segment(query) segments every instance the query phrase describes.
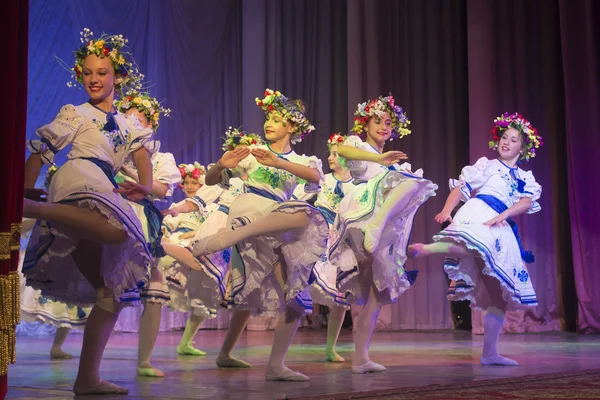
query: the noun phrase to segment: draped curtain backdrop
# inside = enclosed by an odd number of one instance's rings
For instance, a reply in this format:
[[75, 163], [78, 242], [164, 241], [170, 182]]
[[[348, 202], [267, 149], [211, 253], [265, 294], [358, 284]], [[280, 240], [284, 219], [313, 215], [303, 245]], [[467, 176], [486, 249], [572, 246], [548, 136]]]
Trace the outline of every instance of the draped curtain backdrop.
[[[357, 103], [391, 92], [410, 117], [413, 134], [388, 146], [405, 151], [414, 169], [423, 168], [427, 177], [439, 185], [438, 195], [427, 202], [416, 215], [412, 241], [428, 241], [440, 228], [433, 220], [448, 195], [447, 179], [458, 176], [462, 167], [482, 156], [495, 156], [487, 149], [493, 118], [505, 111], [519, 111], [533, 122], [547, 143], [532, 162], [524, 164], [544, 187], [541, 213], [518, 218], [523, 241], [537, 256], [530, 269], [540, 304], [535, 309], [509, 314], [504, 329], [514, 332], [561, 329], [600, 332], [600, 287], [598, 229], [600, 216], [595, 212], [589, 177], [598, 176], [599, 77], [599, 5], [592, 0], [455, 0], [358, 0], [152, 1], [90, 1], [32, 0], [30, 9], [29, 86], [27, 137], [32, 137], [36, 128], [52, 119], [63, 104], [85, 102], [85, 92], [66, 88], [68, 74], [54, 58], [60, 58], [70, 66], [82, 27], [125, 35], [139, 64], [148, 77], [152, 93], [174, 111], [171, 119], [163, 119], [157, 137], [179, 162], [208, 164], [219, 159], [221, 139], [228, 126], [242, 126], [248, 131], [261, 133], [265, 116], [253, 101], [268, 87], [303, 100], [316, 131], [295, 148], [297, 152], [326, 157], [325, 142], [332, 132], [348, 132]], [[447, 284], [439, 257], [421, 262], [408, 264], [408, 268], [421, 270], [416, 285], [382, 313], [382, 326], [389, 329], [435, 329], [452, 327], [450, 308], [445, 296]], [[481, 332], [480, 314], [474, 313], [474, 332]], [[271, 325], [270, 320], [256, 323], [258, 329]]]
[[16, 362], [15, 326], [19, 321], [19, 276], [17, 272], [19, 249], [23, 195], [23, 182], [24, 176], [23, 163], [25, 151], [25, 136], [27, 93], [27, 60], [29, 5], [27, 0], [16, 0], [4, 6], [0, 18], [0, 32], [6, 39], [4, 45], [5, 61], [0, 66], [0, 81], [7, 99], [0, 114], [0, 128], [4, 153], [0, 160], [0, 178], [4, 185], [3, 193], [0, 197], [0, 398], [4, 399], [7, 393], [8, 365]]

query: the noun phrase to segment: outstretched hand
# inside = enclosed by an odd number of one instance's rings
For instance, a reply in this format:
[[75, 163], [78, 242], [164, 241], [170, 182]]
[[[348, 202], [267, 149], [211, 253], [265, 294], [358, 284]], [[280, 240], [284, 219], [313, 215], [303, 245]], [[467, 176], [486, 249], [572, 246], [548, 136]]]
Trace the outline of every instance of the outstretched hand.
[[135, 202], [143, 200], [150, 193], [147, 188], [137, 183], [131, 182], [123, 182], [118, 184], [118, 188], [113, 189], [113, 192], [123, 195], [126, 199]]
[[260, 164], [271, 167], [276, 167], [279, 159], [276, 154], [268, 150], [262, 149], [253, 149], [251, 153], [257, 160]]
[[244, 159], [248, 156], [251, 152], [249, 148], [244, 146], [237, 146], [234, 150], [227, 152], [219, 159], [218, 163], [221, 168], [228, 169], [234, 168]]
[[400, 151], [389, 151], [380, 155], [379, 164], [386, 166], [390, 166], [400, 161], [409, 159], [408, 158], [408, 156], [404, 153]]
[[24, 191], [24, 198], [32, 200], [38, 202], [47, 202], [47, 197], [48, 193], [43, 189], [37, 188], [25, 188]]

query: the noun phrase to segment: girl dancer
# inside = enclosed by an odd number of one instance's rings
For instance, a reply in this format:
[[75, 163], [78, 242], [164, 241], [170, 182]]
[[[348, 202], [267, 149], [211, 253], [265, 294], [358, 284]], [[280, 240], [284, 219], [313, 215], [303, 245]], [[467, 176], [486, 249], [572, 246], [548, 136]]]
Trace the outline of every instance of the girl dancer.
[[386, 140], [408, 135], [411, 131], [406, 128], [409, 122], [401, 107], [394, 104], [392, 95], [359, 104], [356, 112], [352, 131], [359, 135], [366, 135], [365, 143], [357, 136], [349, 136], [342, 145], [338, 145], [338, 154], [347, 160], [353, 178], [360, 183], [351, 196], [345, 196], [340, 203], [338, 214], [330, 240], [329, 261], [338, 267], [337, 288], [353, 303], [364, 305], [356, 321], [355, 348], [352, 369], [352, 373], [382, 372], [386, 367], [369, 360], [369, 345], [382, 304], [393, 302], [410, 286], [412, 277], [403, 268], [406, 258], [405, 250], [407, 246], [415, 213], [426, 200], [435, 194], [436, 185], [422, 177], [422, 171], [410, 172], [410, 164], [399, 165], [395, 162], [406, 158], [405, 154], [398, 151], [382, 153]]
[[[41, 290], [42, 294], [63, 302], [83, 305], [95, 303], [85, 328], [78, 374], [73, 389], [76, 394], [126, 394], [128, 390], [100, 379], [99, 367], [103, 352], [124, 303], [119, 301], [124, 292], [148, 281], [148, 264], [151, 258], [140, 223], [134, 211], [121, 194], [134, 201], [143, 199], [150, 192], [152, 181], [152, 170], [149, 151], [143, 146], [153, 135], [152, 129], [143, 129], [133, 120], [114, 110], [113, 101], [115, 91], [137, 86], [141, 77], [130, 54], [125, 52], [125, 39], [121, 36], [102, 35], [99, 39], [93, 39], [92, 33], [86, 28], [82, 33], [82, 45], [75, 54], [76, 60], [73, 69], [76, 81], [82, 84], [90, 97], [89, 101], [79, 106], [67, 105], [62, 108], [53, 122], [40, 128], [36, 132], [42, 143], [30, 143], [33, 151], [26, 163], [25, 188], [32, 188], [39, 174], [42, 162], [52, 165], [55, 153], [72, 143], [68, 161], [55, 174], [48, 191], [48, 203], [39, 203], [25, 198], [23, 213], [25, 217], [38, 219], [27, 250], [23, 270], [28, 285]], [[130, 154], [139, 172], [140, 184], [119, 189], [115, 188], [113, 177]]]
[[[130, 203], [141, 222], [145, 237], [154, 259], [150, 269], [150, 283], [140, 290], [139, 294], [144, 307], [140, 321], [139, 329], [138, 360], [137, 372], [138, 376], [163, 377], [164, 373], [151, 365], [150, 361], [160, 325], [161, 313], [162, 306], [169, 302], [169, 292], [163, 276], [157, 268], [157, 259], [165, 255], [160, 245], [162, 237], [161, 226], [162, 216], [153, 203], [157, 202], [166, 201], [171, 197], [174, 187], [179, 183], [180, 175], [172, 154], [159, 152], [160, 142], [154, 141], [149, 149], [152, 153], [151, 159], [153, 170], [153, 179], [151, 192], [147, 198], [140, 202]], [[144, 128], [152, 128], [155, 133], [158, 128], [160, 115], [170, 116], [170, 109], [165, 108], [154, 98], [147, 93], [140, 93], [136, 91], [131, 91], [114, 103], [119, 111], [135, 117]], [[115, 180], [123, 187], [138, 183], [139, 177], [135, 167], [125, 163]], [[127, 300], [137, 299], [137, 290], [127, 294]]]
[[[187, 198], [171, 207], [163, 213], [165, 217], [163, 225], [168, 232], [163, 242], [167, 256], [160, 260], [161, 269], [166, 276], [171, 296], [170, 309], [186, 312], [191, 310], [187, 307], [190, 303], [187, 291], [187, 273], [176, 273], [172, 265], [175, 261], [167, 248], [175, 246], [187, 246], [203, 225], [209, 213], [209, 207], [215, 196], [215, 188], [204, 187], [204, 176], [206, 172], [203, 166], [194, 161], [194, 164], [183, 164], [179, 165], [182, 181], [182, 187]], [[193, 340], [204, 319], [192, 313], [187, 320], [185, 329], [179, 344], [176, 349], [179, 355], [205, 356], [206, 353], [193, 347]], [[208, 204], [202, 197], [209, 199]]]
[[[498, 355], [497, 346], [506, 310], [510, 306], [537, 306], [537, 300], [526, 264], [534, 261], [533, 255], [522, 248], [516, 225], [512, 220], [515, 215], [537, 213], [541, 208], [537, 201], [541, 197], [542, 188], [536, 181], [531, 171], [525, 171], [518, 167], [518, 162], [535, 157], [536, 151], [543, 142], [536, 129], [519, 114], [505, 113], [494, 120], [493, 139], [489, 146], [499, 152], [499, 158], [490, 160], [482, 156], [473, 166], [465, 166], [458, 180], [450, 179], [451, 192], [442, 211], [434, 218], [438, 223], [451, 222], [449, 226], [434, 237], [435, 243], [425, 245], [415, 244], [409, 247], [409, 253], [415, 257], [423, 257], [432, 254], [445, 254], [455, 256], [444, 261], [445, 271], [454, 284], [449, 291], [451, 300], [470, 300], [472, 306], [487, 311], [484, 320], [484, 342], [482, 355], [480, 360], [482, 365], [518, 365], [517, 361]], [[466, 202], [452, 219], [451, 212], [461, 200]]]
[[[315, 281], [309, 290], [314, 303], [328, 305], [330, 310], [327, 327], [326, 361], [333, 362], [345, 362], [344, 358], [335, 351], [335, 347], [348, 305], [343, 297], [337, 292], [336, 285], [337, 268], [326, 259], [316, 264], [314, 270]], [[332, 173], [326, 174], [321, 184], [322, 188], [318, 194], [314, 205], [324, 216], [330, 227], [330, 234], [333, 227], [339, 205], [344, 197], [351, 196], [355, 186], [352, 182], [352, 176], [346, 165], [345, 160], [338, 156], [338, 146], [344, 143], [346, 137], [339, 134], [332, 134], [327, 143], [329, 151], [328, 163]]]
[[[233, 307], [250, 310], [255, 313], [283, 311], [275, 331], [275, 337], [265, 375], [266, 380], [305, 381], [309, 378], [284, 366], [284, 357], [296, 331], [302, 314], [312, 306], [307, 289], [314, 264], [322, 258], [326, 248], [328, 227], [321, 213], [305, 202], [290, 201], [293, 192], [300, 180], [307, 180], [306, 191], [316, 191], [322, 174], [319, 160], [315, 157], [301, 156], [292, 151], [291, 144], [296, 143], [314, 129], [306, 118], [302, 103], [289, 99], [280, 93], [266, 89], [264, 99], [256, 99], [257, 104], [267, 113], [264, 128], [267, 145], [253, 149], [239, 148], [224, 154], [214, 167], [208, 171], [206, 181], [208, 185], [215, 185], [222, 179], [227, 181], [242, 159], [249, 157], [251, 162], [246, 183], [248, 193], [241, 195], [232, 203], [227, 224], [235, 229], [223, 229], [217, 234], [201, 239], [193, 245], [194, 256], [198, 257], [224, 250], [235, 245], [241, 257], [241, 263], [234, 262], [232, 273], [232, 292], [229, 300]], [[232, 321], [229, 334], [239, 337], [246, 323]], [[275, 251], [282, 252], [282, 258]]]
[[[190, 346], [193, 339], [202, 322], [207, 318], [216, 318], [218, 307], [223, 304], [230, 275], [229, 267], [232, 249], [228, 248], [196, 259], [189, 250], [181, 246], [188, 245], [180, 242], [180, 246], [165, 244], [166, 253], [177, 259], [169, 268], [169, 282], [173, 296], [172, 307], [178, 310], [191, 312], [180, 346]], [[234, 200], [245, 191], [244, 182], [247, 178], [250, 157], [237, 164], [240, 177], [232, 177], [228, 183], [228, 187], [217, 185], [205, 187], [218, 191], [218, 201], [207, 208], [216, 207], [204, 222], [193, 239], [197, 240], [216, 233], [226, 227], [230, 207]], [[244, 133], [230, 127], [227, 133], [223, 150], [233, 150], [239, 146], [257, 146], [263, 141], [257, 135]], [[236, 340], [229, 333], [216, 360], [218, 367], [228, 367], [247, 368], [251, 365], [231, 356]], [[201, 192], [208, 192], [203, 189], [190, 201], [199, 208], [207, 202], [203, 198], [213, 199], [212, 195], [207, 196]], [[236, 311], [238, 315], [232, 320], [244, 326], [250, 314], [244, 311]], [[194, 265], [198, 270], [190, 270], [189, 265]], [[238, 332], [235, 328], [232, 332]]]

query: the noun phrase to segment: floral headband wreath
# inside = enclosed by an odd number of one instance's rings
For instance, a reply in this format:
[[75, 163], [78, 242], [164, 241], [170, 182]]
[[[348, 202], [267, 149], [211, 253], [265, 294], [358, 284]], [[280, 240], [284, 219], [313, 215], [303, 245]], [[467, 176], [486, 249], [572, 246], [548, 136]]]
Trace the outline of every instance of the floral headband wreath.
[[365, 128], [370, 118], [374, 116], [381, 116], [386, 112], [391, 116], [392, 122], [392, 134], [390, 140], [397, 138], [401, 138], [410, 134], [412, 132], [407, 127], [410, 123], [402, 107], [395, 105], [394, 96], [390, 95], [386, 97], [381, 96], [377, 99], [358, 104], [358, 108], [354, 114], [354, 124], [351, 131], [358, 135], [363, 135], [365, 132]]
[[500, 139], [505, 131], [511, 128], [515, 129], [523, 134], [525, 141], [524, 145], [525, 149], [520, 158], [522, 160], [530, 161], [528, 160], [536, 156], [536, 149], [543, 145], [543, 139], [538, 133], [537, 129], [532, 126], [530, 122], [523, 118], [522, 114], [516, 113], [510, 114], [506, 112], [494, 120], [494, 127], [491, 132], [493, 140], [489, 142], [489, 147], [494, 150], [498, 149]]
[[191, 177], [193, 179], [197, 179], [203, 186], [204, 182], [204, 176], [206, 173], [205, 167], [197, 162], [192, 163], [194, 164], [180, 164], [178, 168], [180, 172], [182, 181], [179, 186], [181, 188], [186, 176]]
[[126, 92], [130, 89], [140, 89], [144, 75], [140, 73], [137, 65], [131, 53], [127, 49], [128, 40], [121, 35], [109, 35], [104, 33], [97, 39], [93, 39], [93, 33], [89, 28], [85, 28], [80, 33], [82, 46], [75, 53], [75, 63], [73, 67], [69, 69], [72, 74], [72, 80], [66, 84], [70, 87], [75, 87], [78, 83], [83, 84], [83, 66], [85, 59], [88, 55], [94, 54], [101, 58], [109, 58], [114, 66], [115, 73], [119, 75], [121, 79], [115, 84], [116, 88], [122, 92]]
[[146, 116], [147, 120], [151, 122], [152, 128], [155, 132], [158, 129], [160, 113], [167, 117], [170, 117], [171, 110], [169, 108], [165, 108], [160, 104], [156, 98], [150, 96], [149, 93], [142, 93], [132, 89], [125, 94], [122, 99], [114, 101], [114, 105], [119, 111], [124, 113], [130, 109], [135, 108]]
[[229, 127], [225, 134], [224, 143], [221, 149], [225, 151], [230, 151], [234, 150], [237, 146], [242, 145], [248, 146], [253, 145], [260, 145], [264, 144], [264, 143], [261, 137], [255, 134], [251, 133], [246, 133], [240, 130], [240, 128], [235, 128]]
[[330, 137], [327, 142], [328, 150], [331, 150], [332, 147], [336, 145], [342, 145], [346, 139], [347, 138], [345, 135], [341, 135], [341, 133], [335, 133], [330, 136]]
[[302, 101], [290, 99], [278, 91], [274, 91], [270, 89], [266, 89], [262, 100], [258, 98], [255, 99], [257, 105], [263, 109], [267, 113], [274, 111], [281, 113], [283, 117], [293, 123], [297, 128], [293, 135], [291, 140], [292, 144], [299, 143], [311, 132], [315, 130], [305, 115], [305, 108]]

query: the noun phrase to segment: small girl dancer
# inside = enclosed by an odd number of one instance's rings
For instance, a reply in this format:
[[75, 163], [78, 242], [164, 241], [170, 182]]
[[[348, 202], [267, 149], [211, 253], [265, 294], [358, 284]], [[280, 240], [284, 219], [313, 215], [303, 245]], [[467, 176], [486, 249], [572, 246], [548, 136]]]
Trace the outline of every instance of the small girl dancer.
[[[153, 257], [153, 261], [150, 267], [150, 283], [138, 291], [144, 307], [141, 317], [139, 328], [138, 361], [137, 372], [138, 376], [157, 377], [164, 377], [164, 372], [152, 366], [150, 362], [160, 325], [162, 306], [169, 302], [169, 292], [163, 276], [157, 268], [157, 259], [164, 256], [164, 251], [160, 245], [162, 234], [161, 228], [162, 216], [153, 203], [166, 201], [172, 196], [174, 188], [180, 181], [179, 171], [172, 154], [160, 152], [160, 142], [154, 141], [148, 147], [151, 152], [153, 179], [151, 192], [147, 198], [140, 202], [130, 203], [142, 224], [145, 237]], [[152, 128], [155, 133], [159, 126], [159, 119], [161, 115], [169, 116], [171, 110], [163, 107], [158, 100], [147, 93], [141, 93], [137, 91], [129, 91], [122, 99], [115, 101], [115, 105], [119, 111], [136, 118], [143, 127]], [[120, 172], [114, 179], [123, 187], [138, 184], [139, 176], [136, 169], [129, 163], [125, 163]], [[127, 293], [126, 301], [137, 300], [138, 290]]]
[[[337, 268], [325, 258], [316, 264], [313, 272], [315, 281], [309, 288], [313, 303], [327, 305], [330, 309], [327, 326], [326, 362], [345, 362], [344, 358], [335, 351], [335, 347], [343, 322], [345, 314], [348, 309], [348, 304], [336, 288]], [[321, 190], [316, 197], [314, 205], [324, 216], [329, 225], [331, 235], [340, 202], [347, 196], [352, 196], [352, 191], [357, 187], [352, 183], [353, 179], [344, 159], [338, 156], [338, 146], [344, 143], [346, 137], [339, 134], [332, 134], [327, 143], [329, 151], [328, 163], [332, 173], [326, 174], [321, 184]], [[308, 197], [304, 195], [298, 197], [304, 200]]]
[[[310, 296], [307, 289], [314, 264], [321, 259], [326, 249], [328, 230], [327, 223], [320, 212], [305, 202], [290, 201], [294, 190], [301, 179], [309, 182], [305, 187], [307, 191], [316, 191], [322, 175], [320, 162], [317, 158], [298, 155], [291, 149], [291, 144], [298, 142], [314, 129], [305, 116], [302, 102], [291, 100], [279, 92], [266, 89], [264, 99], [256, 99], [257, 104], [267, 113], [264, 128], [267, 145], [253, 149], [239, 148], [224, 154], [214, 167], [207, 172], [206, 185], [214, 185], [239, 172], [237, 168], [241, 160], [249, 157], [251, 162], [246, 183], [247, 193], [238, 197], [231, 206], [228, 223], [234, 230], [226, 229], [198, 241], [193, 246], [193, 253], [197, 257], [221, 251], [235, 245], [241, 258], [241, 262], [232, 264], [232, 290], [229, 301], [233, 308], [251, 310], [254, 314], [283, 311], [276, 328], [274, 341], [265, 376], [268, 381], [305, 381], [309, 378], [284, 366], [284, 357], [296, 331], [302, 314], [311, 308]], [[232, 317], [230, 333], [235, 330], [238, 338], [246, 323], [236, 324]]]
[[[455, 283], [449, 291], [451, 300], [470, 300], [471, 307], [485, 310], [483, 352], [480, 360], [482, 365], [518, 365], [517, 361], [498, 355], [497, 344], [507, 308], [518, 306], [536, 306], [537, 300], [526, 264], [534, 261], [533, 255], [523, 249], [513, 217], [524, 213], [531, 214], [541, 210], [537, 200], [541, 197], [542, 188], [536, 181], [531, 171], [525, 171], [518, 167], [518, 162], [535, 157], [536, 151], [543, 142], [536, 129], [519, 114], [505, 113], [494, 120], [493, 137], [490, 147], [498, 151], [499, 157], [492, 160], [482, 157], [472, 166], [465, 166], [458, 180], [450, 179], [451, 192], [442, 211], [434, 218], [438, 223], [451, 222], [449, 226], [433, 237], [436, 243], [428, 244], [414, 244], [409, 247], [409, 253], [416, 258], [436, 254], [447, 254], [455, 258], [446, 258], [444, 268], [450, 279]], [[452, 219], [451, 212], [461, 200], [466, 202]]]
[[[27, 250], [23, 270], [28, 284], [54, 300], [80, 305], [95, 304], [89, 315], [85, 329], [78, 373], [73, 389], [76, 394], [127, 394], [127, 389], [99, 379], [99, 367], [103, 352], [122, 307], [121, 297], [126, 291], [139, 287], [148, 281], [148, 264], [151, 258], [139, 219], [123, 195], [134, 201], [142, 200], [150, 191], [152, 183], [152, 168], [149, 151], [143, 146], [152, 138], [152, 128], [144, 129], [135, 121], [114, 110], [113, 103], [115, 91], [138, 86], [142, 77], [137, 71], [133, 58], [125, 50], [126, 40], [120, 35], [104, 35], [94, 40], [91, 32], [86, 28], [82, 33], [82, 46], [75, 52], [74, 79], [83, 85], [90, 99], [80, 106], [67, 105], [62, 108], [53, 122], [38, 129], [36, 133], [42, 140], [38, 143], [30, 143], [33, 151], [26, 163], [25, 188], [33, 188], [43, 162], [52, 166], [55, 153], [72, 143], [68, 160], [56, 173], [50, 184], [47, 203], [39, 203], [25, 198], [23, 210], [24, 217], [38, 219]], [[117, 189], [113, 177], [130, 155], [139, 172], [140, 184]]]
[[[182, 182], [181, 186], [187, 198], [163, 212], [165, 216], [163, 225], [167, 232], [162, 242], [167, 256], [160, 260], [160, 267], [166, 277], [171, 296], [170, 309], [185, 312], [191, 311], [187, 306], [190, 302], [187, 290], [188, 273], [178, 273], [172, 264], [175, 262], [169, 249], [174, 247], [179, 248], [188, 245], [204, 224], [211, 210], [210, 206], [218, 197], [219, 190], [204, 186], [205, 168], [196, 161], [192, 164], [181, 164], [179, 168], [181, 173]], [[192, 312], [187, 320], [184, 332], [176, 350], [179, 355], [206, 356], [205, 352], [193, 347], [193, 340], [203, 320]]]
[[394, 98], [390, 95], [360, 104], [355, 114], [353, 132], [359, 135], [367, 135], [364, 142], [357, 136], [349, 136], [342, 145], [338, 145], [338, 154], [347, 160], [350, 171], [358, 186], [351, 196], [345, 196], [341, 201], [329, 244], [329, 261], [338, 268], [337, 287], [351, 303], [364, 304], [356, 321], [355, 348], [352, 369], [353, 374], [384, 371], [385, 367], [370, 360], [368, 351], [371, 338], [382, 304], [394, 302], [410, 285], [414, 278], [403, 269], [406, 258], [405, 250], [407, 246], [415, 213], [428, 198], [434, 195], [437, 186], [430, 181], [422, 178], [422, 171], [411, 172], [410, 164], [397, 165], [398, 160], [406, 159], [405, 154], [398, 151], [382, 152], [387, 140], [408, 135], [410, 131], [407, 127], [409, 122], [401, 107], [394, 104]]

